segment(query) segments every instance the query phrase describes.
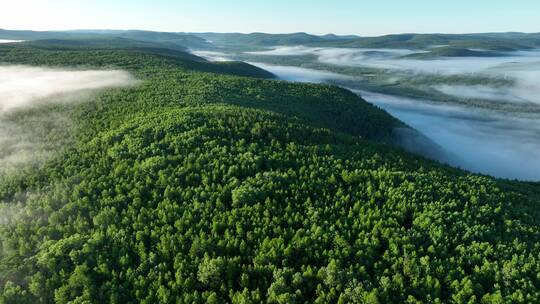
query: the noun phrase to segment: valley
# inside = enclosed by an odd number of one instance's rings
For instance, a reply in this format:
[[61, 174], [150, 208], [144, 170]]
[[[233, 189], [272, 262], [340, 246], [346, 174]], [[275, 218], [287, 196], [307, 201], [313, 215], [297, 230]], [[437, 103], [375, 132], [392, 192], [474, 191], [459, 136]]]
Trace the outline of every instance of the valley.
[[[451, 36], [413, 35], [366, 38], [348, 35], [175, 33], [103, 30], [44, 32], [0, 30], [0, 39], [25, 40], [0, 44], [0, 262], [0, 303], [516, 303], [540, 302], [540, 191], [538, 159], [539, 143], [535, 34], [494, 34]], [[411, 59], [409, 55], [426, 53], [433, 44], [513, 52], [506, 57]]]
[[318, 48], [298, 46], [272, 47], [266, 51], [253, 51], [225, 53], [194, 52], [210, 60], [227, 58], [247, 61], [273, 73], [281, 79], [291, 81], [335, 84], [355, 91], [368, 101], [381, 107], [422, 133], [449, 153], [438, 160], [473, 171], [500, 177], [535, 181], [540, 179], [540, 141], [538, 136], [540, 128], [540, 87], [535, 81], [540, 75], [540, 51], [532, 50], [500, 53], [500, 56], [487, 58], [475, 56], [459, 58], [443, 57], [429, 60], [409, 59], [410, 54], [421, 54], [419, 50], [383, 49]]

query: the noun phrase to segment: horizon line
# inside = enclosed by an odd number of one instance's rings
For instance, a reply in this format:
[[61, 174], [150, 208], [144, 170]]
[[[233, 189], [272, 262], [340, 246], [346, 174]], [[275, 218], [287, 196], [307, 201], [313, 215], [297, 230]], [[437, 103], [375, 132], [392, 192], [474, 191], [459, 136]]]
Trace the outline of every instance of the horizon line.
[[317, 33], [304, 31], [292, 32], [265, 32], [259, 31], [249, 32], [233, 31], [229, 32], [211, 31], [172, 31], [144, 29], [137, 28], [127, 29], [99, 28], [87, 28], [65, 29], [60, 30], [56, 29], [52, 30], [17, 29], [0, 28], [0, 30], [9, 31], [49, 32], [63, 32], [86, 31], [136, 31], [161, 33], [194, 34], [206, 34], [210, 33], [221, 34], [241, 34], [245, 35], [254, 34], [284, 35], [295, 34], [305, 34], [315, 36], [325, 36], [329, 35], [342, 36], [355, 36], [359, 38], [379, 37], [393, 35], [467, 35], [490, 34], [540, 34], [540, 31], [527, 32], [525, 31], [498, 31], [476, 32], [399, 32], [374, 35], [352, 34], [337, 34], [332, 32], [322, 33]]

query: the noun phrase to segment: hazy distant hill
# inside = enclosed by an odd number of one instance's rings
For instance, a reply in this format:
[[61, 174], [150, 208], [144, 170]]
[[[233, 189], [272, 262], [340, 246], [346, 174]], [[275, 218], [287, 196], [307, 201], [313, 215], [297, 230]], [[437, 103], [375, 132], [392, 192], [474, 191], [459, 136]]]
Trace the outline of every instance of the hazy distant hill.
[[320, 45], [331, 46], [368, 48], [398, 48], [421, 49], [437, 46], [443, 46], [447, 45], [505, 51], [524, 49], [528, 49], [536, 47], [540, 47], [540, 34], [510, 33], [488, 33], [486, 34], [406, 34], [388, 35], [376, 37], [363, 37], [338, 41], [328, 41], [320, 43]]
[[67, 31], [20, 31], [0, 30], [0, 39], [32, 40], [47, 39], [77, 39], [100, 38], [122, 38], [148, 42], [163, 43], [176, 47], [189, 48], [207, 48], [212, 46], [202, 38], [186, 33], [174, 33], [132, 30], [125, 31], [103, 30], [89, 30]]
[[448, 34], [399, 34], [374, 37], [361, 37], [352, 35], [342, 36], [331, 34], [319, 36], [306, 33], [273, 34], [263, 33], [252, 33], [248, 34], [236, 33], [183, 33], [134, 30], [86, 30], [64, 31], [13, 31], [0, 29], [0, 39], [32, 40], [43, 39], [72, 39], [113, 37], [129, 39], [146, 42], [169, 44], [170, 47], [180, 47], [194, 49], [236, 48], [240, 47], [245, 48], [264, 47], [280, 45], [302, 45], [336, 47], [365, 48], [385, 48], [424, 49], [433, 47], [450, 46], [458, 48], [469, 48], [502, 51], [522, 50], [540, 47], [540, 34], [514, 33]]
[[358, 38], [355, 36], [340, 36], [332, 34], [321, 36], [313, 35], [305, 33], [278, 34], [256, 33], [244, 34], [238, 33], [198, 33], [194, 35], [207, 39], [217, 46], [243, 45], [262, 46], [289, 45], [311, 44], [316, 43], [330, 42]]

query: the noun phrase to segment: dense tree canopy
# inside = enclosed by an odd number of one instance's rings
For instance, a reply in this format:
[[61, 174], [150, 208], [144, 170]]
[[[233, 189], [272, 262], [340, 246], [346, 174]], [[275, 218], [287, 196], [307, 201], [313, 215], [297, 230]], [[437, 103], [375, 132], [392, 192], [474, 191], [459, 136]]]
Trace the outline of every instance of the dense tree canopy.
[[[206, 63], [134, 51], [102, 50], [46, 50], [27, 47], [1, 46], [0, 62], [25, 64], [127, 68], [141, 81], [136, 87], [103, 91], [89, 103], [55, 104], [10, 114], [6, 119], [46, 134], [37, 133], [43, 148], [55, 151], [45, 162], [29, 165], [3, 175], [0, 181], [0, 303], [259, 303], [532, 303], [540, 301], [540, 242], [539, 219], [540, 185], [499, 180], [458, 170], [412, 155], [386, 144], [393, 128], [403, 124], [345, 90], [330, 86], [301, 84], [242, 77], [259, 71], [246, 65]], [[68, 118], [67, 123], [45, 129], [29, 116], [57, 114]]]

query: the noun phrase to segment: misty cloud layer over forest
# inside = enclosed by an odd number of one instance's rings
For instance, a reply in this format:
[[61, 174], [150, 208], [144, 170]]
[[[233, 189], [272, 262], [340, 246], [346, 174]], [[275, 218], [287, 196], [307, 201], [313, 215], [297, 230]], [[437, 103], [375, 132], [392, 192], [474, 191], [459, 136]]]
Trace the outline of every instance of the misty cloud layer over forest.
[[87, 70], [83, 71], [21, 66], [0, 66], [0, 169], [0, 173], [7, 171], [22, 165], [32, 164], [43, 160], [61, 144], [62, 136], [50, 147], [50, 141], [44, 139], [55, 134], [63, 134], [73, 127], [69, 118], [62, 114], [61, 110], [47, 111], [47, 107], [62, 103], [69, 103], [87, 101], [100, 89], [133, 85], [135, 81], [128, 72], [116, 70]]
[[13, 43], [22, 42], [22, 40], [14, 40], [0, 39], [0, 44], [3, 43]]
[[[92, 90], [102, 88], [122, 86], [129, 84], [133, 81], [131, 77], [127, 72], [119, 71], [74, 71], [45, 68], [22, 66], [0, 66], [0, 95], [2, 98], [0, 101], [0, 110], [5, 111], [17, 108], [30, 106], [39, 103], [52, 96], [62, 94], [70, 94], [87, 90]], [[54, 99], [44, 101], [49, 102], [54, 101]]]
[[[540, 110], [540, 50], [507, 52], [491, 57], [444, 57], [428, 59], [411, 59], [407, 56], [428, 51], [382, 49], [319, 48], [296, 46], [271, 48], [265, 51], [245, 52], [251, 56], [282, 58], [279, 62], [294, 58], [315, 58], [317, 62], [331, 66], [370, 68], [396, 74], [392, 81], [399, 83], [401, 77], [457, 76], [458, 82], [431, 84], [416, 84], [416, 89], [447, 96], [450, 101], [443, 103], [427, 99], [414, 98], [356, 90], [363, 98], [385, 109], [432, 140], [451, 155], [444, 162], [473, 171], [501, 177], [540, 181], [540, 111], [506, 112], [495, 109], [502, 104], [518, 110], [523, 104], [535, 110]], [[353, 82], [352, 77], [320, 69], [313, 69], [296, 66], [279, 65], [252, 61], [252, 63], [273, 73], [283, 80], [306, 82], [329, 82], [347, 87]], [[485, 107], [477, 108], [473, 105], [462, 104], [464, 100], [481, 100]], [[474, 81], [476, 77], [480, 79], [494, 79], [490, 82]], [[201, 54], [210, 60], [214, 60], [213, 54]], [[220, 53], [218, 59], [223, 60], [226, 54]], [[451, 102], [454, 97], [457, 103]]]
[[247, 53], [261, 55], [287, 56], [315, 55], [320, 62], [328, 64], [347, 66], [356, 66], [395, 70], [421, 74], [443, 74], [448, 75], [471, 74], [481, 74], [495, 77], [510, 78], [516, 81], [515, 86], [506, 88], [495, 88], [487, 86], [444, 86], [441, 91], [450, 95], [484, 98], [498, 100], [507, 97], [510, 101], [533, 102], [540, 104], [540, 50], [508, 52], [496, 57], [468, 57], [440, 58], [425, 60], [399, 58], [414, 53], [422, 53], [422, 51], [383, 49], [361, 49], [327, 48], [289, 47], [280, 47], [268, 51], [252, 52]]

